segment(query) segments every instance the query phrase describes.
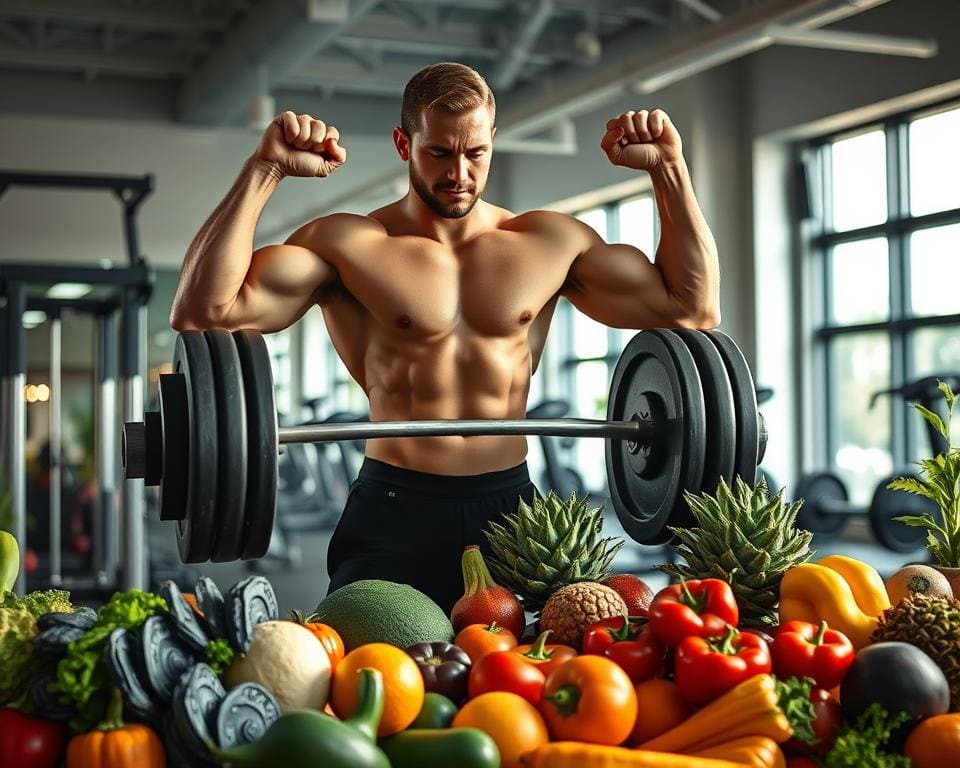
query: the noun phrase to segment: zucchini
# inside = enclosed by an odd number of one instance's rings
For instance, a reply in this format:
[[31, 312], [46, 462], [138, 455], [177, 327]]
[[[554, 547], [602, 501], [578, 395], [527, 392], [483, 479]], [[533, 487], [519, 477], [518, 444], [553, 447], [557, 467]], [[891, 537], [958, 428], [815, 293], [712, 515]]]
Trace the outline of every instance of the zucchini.
[[457, 706], [447, 697], [435, 692], [427, 692], [424, 697], [424, 702], [420, 712], [409, 728], [414, 729], [438, 729], [449, 728], [458, 710]]
[[461, 728], [439, 729], [432, 728], [410, 729], [381, 740], [380, 747], [387, 756], [393, 768], [449, 768], [453, 766], [460, 768], [500, 768], [500, 756], [496, 744], [488, 734], [476, 728], [465, 727]]

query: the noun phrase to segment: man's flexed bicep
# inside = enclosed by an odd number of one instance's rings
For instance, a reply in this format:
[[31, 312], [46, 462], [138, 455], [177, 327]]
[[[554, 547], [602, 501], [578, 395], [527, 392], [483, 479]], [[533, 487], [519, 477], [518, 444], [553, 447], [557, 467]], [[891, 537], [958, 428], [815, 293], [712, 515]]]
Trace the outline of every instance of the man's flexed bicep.
[[249, 271], [238, 289], [234, 303], [223, 313], [223, 328], [252, 328], [267, 333], [284, 329], [296, 322], [316, 301], [316, 295], [338, 278], [335, 269], [318, 254], [309, 248], [289, 243], [281, 245], [268, 245], [254, 251]]
[[707, 322], [688, 297], [703, 293], [704, 287], [696, 284], [699, 278], [696, 271], [691, 271], [681, 291], [671, 287], [662, 271], [638, 248], [625, 244], [607, 244], [591, 229], [577, 222], [587, 233], [585, 247], [572, 263], [562, 294], [581, 311], [596, 320], [611, 327], [637, 329], [660, 327], [711, 327], [717, 323]]

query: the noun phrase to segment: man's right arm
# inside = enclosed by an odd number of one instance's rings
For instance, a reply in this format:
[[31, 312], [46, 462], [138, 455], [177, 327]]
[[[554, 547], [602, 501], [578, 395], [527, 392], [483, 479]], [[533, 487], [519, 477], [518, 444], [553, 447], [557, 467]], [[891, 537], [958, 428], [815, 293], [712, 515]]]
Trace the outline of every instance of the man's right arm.
[[337, 130], [307, 116], [283, 113], [268, 127], [257, 153], [246, 162], [234, 186], [200, 229], [187, 251], [171, 313], [171, 324], [175, 330], [215, 327], [252, 328], [265, 332], [280, 330], [295, 322], [313, 303], [318, 292], [337, 278], [336, 270], [309, 246], [319, 241], [320, 220], [302, 228], [284, 244], [253, 249], [255, 226], [267, 201], [284, 175], [325, 176], [345, 161], [346, 153], [338, 144]]

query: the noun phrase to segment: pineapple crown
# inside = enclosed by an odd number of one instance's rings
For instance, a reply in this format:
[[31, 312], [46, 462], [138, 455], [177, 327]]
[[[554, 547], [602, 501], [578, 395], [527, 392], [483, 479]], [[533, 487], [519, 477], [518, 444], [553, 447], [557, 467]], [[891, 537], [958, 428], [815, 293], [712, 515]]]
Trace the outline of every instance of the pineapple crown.
[[783, 498], [784, 488], [772, 497], [763, 478], [753, 487], [737, 476], [732, 489], [722, 478], [714, 495], [705, 492], [697, 495], [685, 491], [685, 499], [698, 524], [698, 528], [669, 527], [682, 543], [676, 550], [683, 557], [701, 550], [703, 539], [707, 538], [736, 553], [754, 552], [756, 561], [750, 563], [749, 572], [768, 569], [774, 559], [789, 554], [810, 556], [809, 546], [813, 533], [795, 528], [795, 521], [803, 500], [785, 504]]
[[526, 609], [535, 611], [540, 609], [551, 593], [568, 584], [585, 581], [598, 581], [609, 575], [611, 562], [623, 544], [623, 539], [601, 538], [603, 522], [603, 506], [588, 509], [588, 497], [579, 499], [574, 492], [565, 500], [551, 490], [545, 498], [537, 492], [531, 506], [520, 500], [517, 512], [505, 515], [502, 523], [490, 522], [486, 534], [493, 554], [488, 564], [496, 580], [519, 595]]
[[783, 504], [783, 490], [771, 497], [763, 479], [754, 488], [738, 477], [732, 488], [722, 479], [715, 495], [685, 493], [685, 499], [697, 523], [697, 528], [668, 527], [679, 541], [674, 550], [686, 563], [657, 566], [663, 572], [680, 579], [718, 578], [730, 583], [740, 608], [741, 617], [746, 625], [767, 625], [776, 623], [776, 608], [779, 601], [779, 584], [786, 569], [809, 559], [812, 553], [808, 547], [814, 534], [793, 527], [802, 501]]

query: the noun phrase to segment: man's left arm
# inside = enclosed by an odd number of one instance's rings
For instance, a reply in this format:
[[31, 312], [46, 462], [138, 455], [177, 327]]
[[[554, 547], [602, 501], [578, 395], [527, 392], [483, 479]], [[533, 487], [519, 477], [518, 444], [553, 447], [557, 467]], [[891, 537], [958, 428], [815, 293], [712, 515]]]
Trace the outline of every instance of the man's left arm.
[[682, 151], [681, 137], [664, 111], [626, 113], [608, 122], [600, 145], [613, 164], [650, 173], [660, 218], [661, 236], [653, 265], [636, 247], [605, 243], [598, 237], [592, 237], [572, 265], [563, 294], [582, 311], [607, 325], [626, 328], [667, 327], [711, 328], [719, 324], [719, 266], [715, 241], [697, 202]]

